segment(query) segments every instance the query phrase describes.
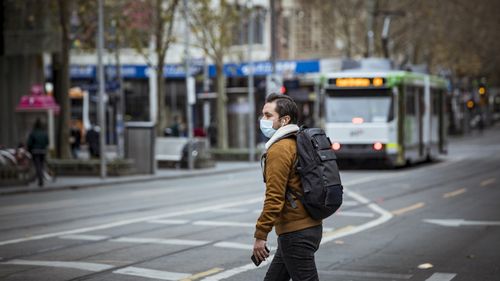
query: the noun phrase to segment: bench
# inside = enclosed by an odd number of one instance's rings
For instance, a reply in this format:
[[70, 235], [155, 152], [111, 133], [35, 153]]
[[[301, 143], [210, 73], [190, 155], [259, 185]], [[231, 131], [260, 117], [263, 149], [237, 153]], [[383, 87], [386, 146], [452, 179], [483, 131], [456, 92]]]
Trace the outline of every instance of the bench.
[[181, 162], [183, 155], [183, 150], [188, 142], [188, 138], [182, 137], [157, 137], [155, 145], [155, 161], [176, 162]]

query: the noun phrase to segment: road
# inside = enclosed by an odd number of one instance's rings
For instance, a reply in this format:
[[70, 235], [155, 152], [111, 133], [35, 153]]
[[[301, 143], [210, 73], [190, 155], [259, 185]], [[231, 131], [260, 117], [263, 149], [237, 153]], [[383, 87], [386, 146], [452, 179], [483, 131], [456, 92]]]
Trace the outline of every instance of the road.
[[[0, 197], [0, 280], [230, 280], [243, 281], [262, 280], [268, 265], [264, 264], [257, 268], [250, 262], [254, 225], [262, 204], [264, 189], [258, 165], [245, 172], [82, 189], [14, 195]], [[481, 135], [452, 140], [449, 147], [449, 155], [433, 163], [395, 170], [364, 169], [342, 171], [342, 177], [346, 192], [344, 205], [338, 213], [324, 222], [324, 238], [316, 257], [321, 280], [427, 280], [431, 281], [464, 280], [500, 280], [500, 268], [500, 127], [495, 127]], [[272, 251], [276, 249], [276, 236], [272, 234], [268, 242]]]

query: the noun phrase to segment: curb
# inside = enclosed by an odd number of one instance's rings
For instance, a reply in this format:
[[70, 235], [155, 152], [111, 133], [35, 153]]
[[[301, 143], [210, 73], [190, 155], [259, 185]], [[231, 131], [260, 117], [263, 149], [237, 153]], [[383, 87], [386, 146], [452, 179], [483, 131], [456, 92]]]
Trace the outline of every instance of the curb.
[[152, 176], [146, 176], [129, 179], [120, 179], [120, 177], [109, 181], [99, 182], [95, 182], [60, 186], [39, 188], [39, 187], [28, 188], [20, 187], [16, 189], [8, 191], [4, 191], [0, 187], [0, 196], [5, 196], [21, 194], [32, 193], [47, 192], [65, 190], [74, 190], [86, 188], [94, 188], [108, 186], [123, 183], [127, 183], [148, 182], [162, 180], [172, 180], [193, 177], [199, 177], [211, 175], [217, 175], [231, 172], [235, 172], [246, 171], [246, 170], [260, 168], [259, 166], [252, 167], [251, 165], [247, 167], [229, 168], [229, 169], [205, 171], [196, 172], [179, 175]]

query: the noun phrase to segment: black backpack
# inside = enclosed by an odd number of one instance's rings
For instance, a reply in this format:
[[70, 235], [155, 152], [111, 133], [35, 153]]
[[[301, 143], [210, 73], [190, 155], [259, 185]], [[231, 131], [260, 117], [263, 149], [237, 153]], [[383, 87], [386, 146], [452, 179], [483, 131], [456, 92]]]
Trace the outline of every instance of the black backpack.
[[[338, 210], [342, 203], [343, 193], [343, 186], [342, 186], [335, 154], [331, 146], [331, 142], [322, 129], [318, 128], [309, 128], [301, 127], [299, 131], [294, 135], [297, 140], [297, 149], [298, 157], [296, 167], [296, 171], [300, 174], [303, 192], [303, 196], [298, 194], [291, 190], [287, 190], [287, 198], [293, 208], [297, 207], [290, 193], [291, 193], [300, 200], [311, 217], [317, 220], [327, 218]], [[264, 154], [263, 159], [266, 159]]]

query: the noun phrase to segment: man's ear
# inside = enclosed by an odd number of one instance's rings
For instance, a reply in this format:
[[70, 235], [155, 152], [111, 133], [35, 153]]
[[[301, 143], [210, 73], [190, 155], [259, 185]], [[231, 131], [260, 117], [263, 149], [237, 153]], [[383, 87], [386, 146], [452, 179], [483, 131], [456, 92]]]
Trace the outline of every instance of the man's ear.
[[285, 125], [291, 124], [290, 123], [291, 119], [289, 115], [287, 115], [283, 117], [284, 122], [285, 120]]

